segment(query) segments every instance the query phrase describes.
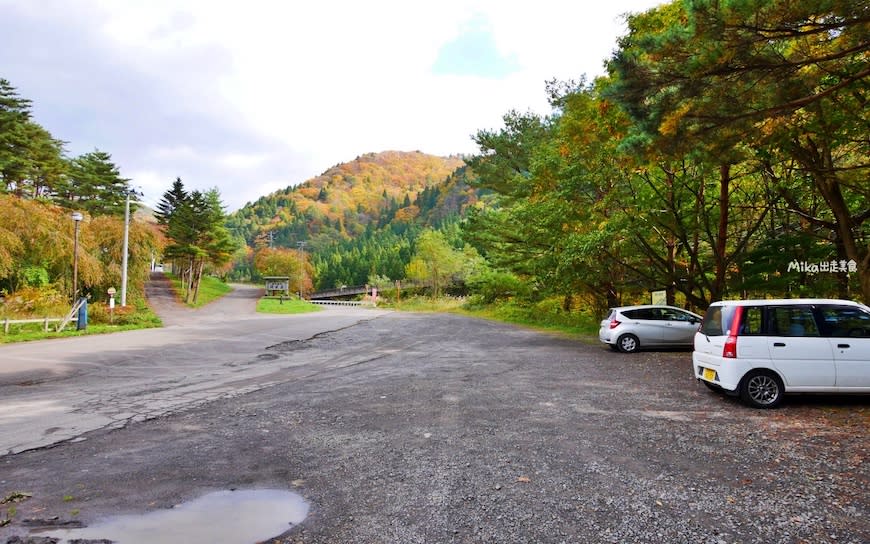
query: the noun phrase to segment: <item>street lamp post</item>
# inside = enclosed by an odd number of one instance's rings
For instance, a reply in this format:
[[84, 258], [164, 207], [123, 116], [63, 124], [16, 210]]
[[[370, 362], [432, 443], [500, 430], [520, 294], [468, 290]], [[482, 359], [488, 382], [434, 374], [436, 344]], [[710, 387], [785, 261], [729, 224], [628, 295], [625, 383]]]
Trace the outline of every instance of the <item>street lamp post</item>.
[[79, 212], [72, 212], [72, 218], [74, 222], [74, 241], [73, 262], [74, 266], [73, 273], [73, 301], [77, 300], [78, 292], [78, 241], [79, 223], [83, 220], [83, 215]]

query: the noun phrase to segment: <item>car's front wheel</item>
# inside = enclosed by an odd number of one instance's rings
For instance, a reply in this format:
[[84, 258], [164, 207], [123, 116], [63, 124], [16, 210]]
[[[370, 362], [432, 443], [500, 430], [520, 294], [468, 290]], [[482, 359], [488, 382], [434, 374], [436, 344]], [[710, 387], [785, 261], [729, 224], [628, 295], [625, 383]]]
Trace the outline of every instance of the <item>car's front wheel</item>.
[[620, 351], [624, 353], [631, 353], [635, 352], [639, 349], [640, 345], [638, 338], [632, 334], [622, 334], [617, 340], [617, 346]]
[[757, 370], [749, 373], [744, 377], [740, 387], [740, 396], [743, 401], [749, 405], [756, 408], [774, 408], [780, 404], [782, 400], [784, 392], [784, 387], [780, 378], [773, 372], [766, 370]]

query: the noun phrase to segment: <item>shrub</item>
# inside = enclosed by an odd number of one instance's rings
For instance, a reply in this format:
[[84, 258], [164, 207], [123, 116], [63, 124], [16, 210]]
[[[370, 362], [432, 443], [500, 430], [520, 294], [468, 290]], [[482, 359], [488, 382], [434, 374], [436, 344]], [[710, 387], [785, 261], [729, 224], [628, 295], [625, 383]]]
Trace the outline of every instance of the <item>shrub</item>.
[[6, 317], [23, 319], [49, 316], [54, 317], [60, 317], [70, 310], [70, 303], [66, 295], [62, 294], [53, 286], [32, 287], [27, 286], [5, 297], [2, 309], [2, 315]]
[[88, 318], [90, 323], [97, 324], [112, 324], [121, 326], [126, 325], [159, 326], [159, 321], [150, 309], [141, 301], [137, 301], [133, 304], [122, 306], [116, 305], [113, 311], [110, 311], [108, 304], [100, 302], [88, 304]]
[[505, 300], [516, 297], [523, 297], [527, 296], [529, 290], [526, 284], [516, 276], [510, 273], [491, 270], [487, 270], [482, 273], [469, 278], [467, 284], [470, 290], [477, 298], [481, 303], [490, 304], [500, 300]]
[[23, 268], [20, 273], [21, 278], [26, 286], [38, 288], [49, 285], [49, 272], [43, 267], [28, 266]]

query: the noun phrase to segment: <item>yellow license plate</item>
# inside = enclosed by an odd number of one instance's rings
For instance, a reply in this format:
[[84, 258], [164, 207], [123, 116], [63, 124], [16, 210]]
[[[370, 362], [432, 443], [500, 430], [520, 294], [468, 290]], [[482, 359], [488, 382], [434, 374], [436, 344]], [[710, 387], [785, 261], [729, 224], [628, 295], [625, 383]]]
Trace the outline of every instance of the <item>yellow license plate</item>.
[[710, 381], [715, 380], [716, 374], [715, 370], [708, 368], [704, 368], [703, 371], [703, 378], [706, 380]]

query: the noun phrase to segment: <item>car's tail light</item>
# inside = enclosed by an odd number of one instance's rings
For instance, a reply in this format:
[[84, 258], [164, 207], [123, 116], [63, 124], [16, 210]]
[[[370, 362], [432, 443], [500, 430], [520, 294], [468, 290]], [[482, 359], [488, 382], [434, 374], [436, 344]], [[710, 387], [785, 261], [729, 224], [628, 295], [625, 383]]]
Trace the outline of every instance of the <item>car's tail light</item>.
[[620, 321], [613, 319], [610, 321], [609, 328], [612, 329], [613, 329], [620, 325], [621, 323]]
[[736, 306], [731, 326], [728, 332], [728, 336], [724, 344], [722, 358], [737, 358], [737, 348], [738, 332], [742, 324], [743, 310], [743, 306]]
[[729, 335], [724, 345], [722, 357], [724, 358], [737, 358], [737, 337]]

